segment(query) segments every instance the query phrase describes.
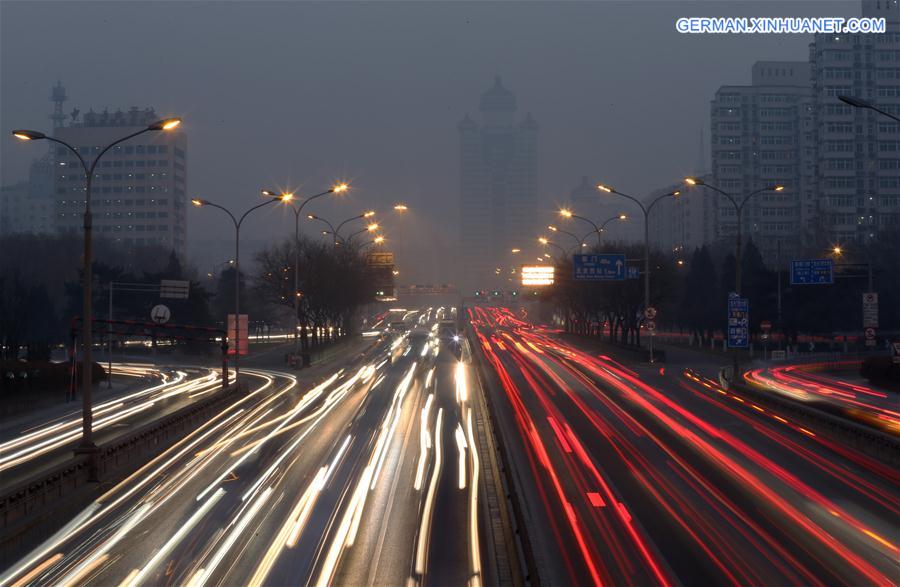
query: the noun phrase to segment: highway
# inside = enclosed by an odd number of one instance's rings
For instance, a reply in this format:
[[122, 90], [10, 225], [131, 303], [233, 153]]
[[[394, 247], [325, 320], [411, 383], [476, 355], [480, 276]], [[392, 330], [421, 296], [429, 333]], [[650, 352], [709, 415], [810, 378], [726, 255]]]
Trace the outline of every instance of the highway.
[[687, 584], [692, 585], [896, 585], [900, 574], [900, 552], [897, 542], [900, 509], [899, 472], [768, 410], [690, 370], [651, 366], [630, 368], [609, 357], [588, 353], [521, 320], [506, 308], [476, 307], [469, 309], [475, 335], [489, 369], [496, 375], [495, 424], [510, 456], [537, 568], [544, 583], [555, 585]]
[[[221, 372], [192, 366], [161, 370], [153, 365], [135, 363], [119, 363], [115, 365], [115, 374], [121, 378], [135, 378], [135, 384], [120, 385], [109, 393], [103, 393], [103, 399], [96, 402], [93, 409], [95, 442], [101, 444], [130, 428], [134, 428], [155, 420], [221, 389]], [[7, 422], [0, 433], [0, 473], [3, 479], [2, 487], [7, 488], [46, 469], [69, 459], [82, 434], [81, 394], [76, 401], [59, 409], [41, 410], [34, 416]]]
[[207, 585], [322, 585], [333, 584], [410, 585], [427, 584], [480, 585], [491, 571], [483, 569], [483, 517], [480, 443], [474, 436], [472, 395], [481, 391], [463, 348], [434, 337], [439, 311], [419, 313], [405, 329], [321, 372], [316, 381], [299, 383], [293, 374], [247, 368], [246, 373], [265, 382], [102, 496], [37, 548], [0, 575], [0, 585], [43, 584], [138, 585], [148, 584]]
[[[768, 391], [779, 393], [796, 400], [824, 407], [888, 433], [900, 436], [900, 395], [891, 391], [878, 389], [861, 381], [856, 381], [852, 370], [858, 370], [859, 361], [846, 360], [828, 363], [807, 362], [754, 369], [745, 375], [747, 382]], [[840, 373], [840, 369], [852, 371], [848, 373]]]

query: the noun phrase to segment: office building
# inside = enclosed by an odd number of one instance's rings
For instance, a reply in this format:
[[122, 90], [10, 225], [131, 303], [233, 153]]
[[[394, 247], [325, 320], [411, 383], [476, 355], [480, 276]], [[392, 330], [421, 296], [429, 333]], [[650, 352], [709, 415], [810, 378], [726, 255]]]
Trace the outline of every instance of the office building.
[[[109, 240], [128, 248], [145, 245], [156, 245], [175, 251], [180, 257], [185, 254], [187, 187], [186, 138], [184, 132], [177, 129], [173, 131], [146, 133], [112, 148], [104, 155], [95, 171], [92, 192], [93, 229], [95, 237]], [[149, 108], [142, 110], [134, 107], [126, 112], [87, 112], [81, 121], [56, 129], [57, 137], [74, 146], [88, 164], [99, 155], [104, 146], [141, 129], [162, 117]], [[55, 144], [56, 186], [55, 214], [57, 230], [64, 233], [78, 233], [82, 232], [84, 205], [84, 176], [78, 160], [68, 149]]]
[[492, 88], [482, 94], [479, 109], [482, 118], [478, 123], [467, 115], [458, 125], [460, 140], [460, 192], [461, 282], [464, 291], [506, 285], [506, 276], [501, 280], [518, 261], [510, 252], [514, 248], [531, 246], [538, 233], [536, 208], [537, 204], [537, 143], [538, 125], [529, 113], [522, 120], [516, 121], [517, 104], [515, 97], [497, 77]]

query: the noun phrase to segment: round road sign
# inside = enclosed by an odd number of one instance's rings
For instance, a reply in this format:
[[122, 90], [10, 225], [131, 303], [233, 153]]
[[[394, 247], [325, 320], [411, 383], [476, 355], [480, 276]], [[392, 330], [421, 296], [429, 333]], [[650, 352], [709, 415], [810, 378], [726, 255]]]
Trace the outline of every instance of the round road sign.
[[657, 311], [655, 307], [649, 306], [644, 310], [644, 315], [647, 320], [654, 320], [657, 315]]
[[151, 318], [155, 323], [160, 324], [165, 324], [169, 319], [171, 314], [169, 308], [164, 305], [160, 304], [153, 307], [151, 311]]
[[876, 332], [874, 328], [865, 328], [864, 333], [865, 339], [870, 340], [874, 340], [876, 337]]
[[656, 330], [656, 323], [652, 320], [647, 320], [644, 325], [647, 330], [652, 333]]

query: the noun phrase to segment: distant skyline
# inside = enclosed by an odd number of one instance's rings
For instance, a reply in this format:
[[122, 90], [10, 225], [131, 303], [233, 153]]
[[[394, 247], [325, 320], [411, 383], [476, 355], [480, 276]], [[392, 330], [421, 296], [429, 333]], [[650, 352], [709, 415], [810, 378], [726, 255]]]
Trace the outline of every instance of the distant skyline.
[[[806, 60], [811, 35], [679, 35], [673, 25], [680, 16], [851, 16], [859, 13], [859, 2], [659, 2], [497, 3], [83, 2], [1, 2], [0, 11], [0, 182], [7, 184], [26, 178], [30, 161], [44, 152], [45, 145], [14, 145], [7, 131], [16, 126], [50, 130], [50, 87], [60, 78], [69, 94], [67, 109], [153, 107], [162, 115], [183, 115], [188, 139], [189, 193], [241, 210], [257, 202], [259, 187], [274, 187], [318, 191], [335, 180], [348, 180], [355, 187], [345, 203], [317, 206], [314, 212], [338, 221], [371, 206], [382, 211], [388, 238], [396, 242], [401, 232], [387, 213], [400, 200], [411, 207], [402, 230], [401, 273], [419, 283], [446, 281], [458, 240], [458, 121], [477, 110], [478, 98], [497, 73], [541, 123], [538, 180], [542, 224], [585, 174], [641, 196], [695, 169], [700, 129], [709, 137], [709, 103], [719, 85], [750, 83], [750, 66], [757, 60]], [[232, 243], [221, 217], [193, 209], [188, 216], [189, 259], [204, 269]], [[248, 252], [272, 236], [291, 233], [292, 215], [272, 207], [249, 222], [246, 240]]]

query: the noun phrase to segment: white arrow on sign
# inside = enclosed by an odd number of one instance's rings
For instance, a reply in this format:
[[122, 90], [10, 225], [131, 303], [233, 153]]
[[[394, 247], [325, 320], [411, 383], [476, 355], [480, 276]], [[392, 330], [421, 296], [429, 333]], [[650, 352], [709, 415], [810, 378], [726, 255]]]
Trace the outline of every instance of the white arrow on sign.
[[617, 260], [616, 263], [616, 275], [621, 274], [623, 264], [621, 260]]

